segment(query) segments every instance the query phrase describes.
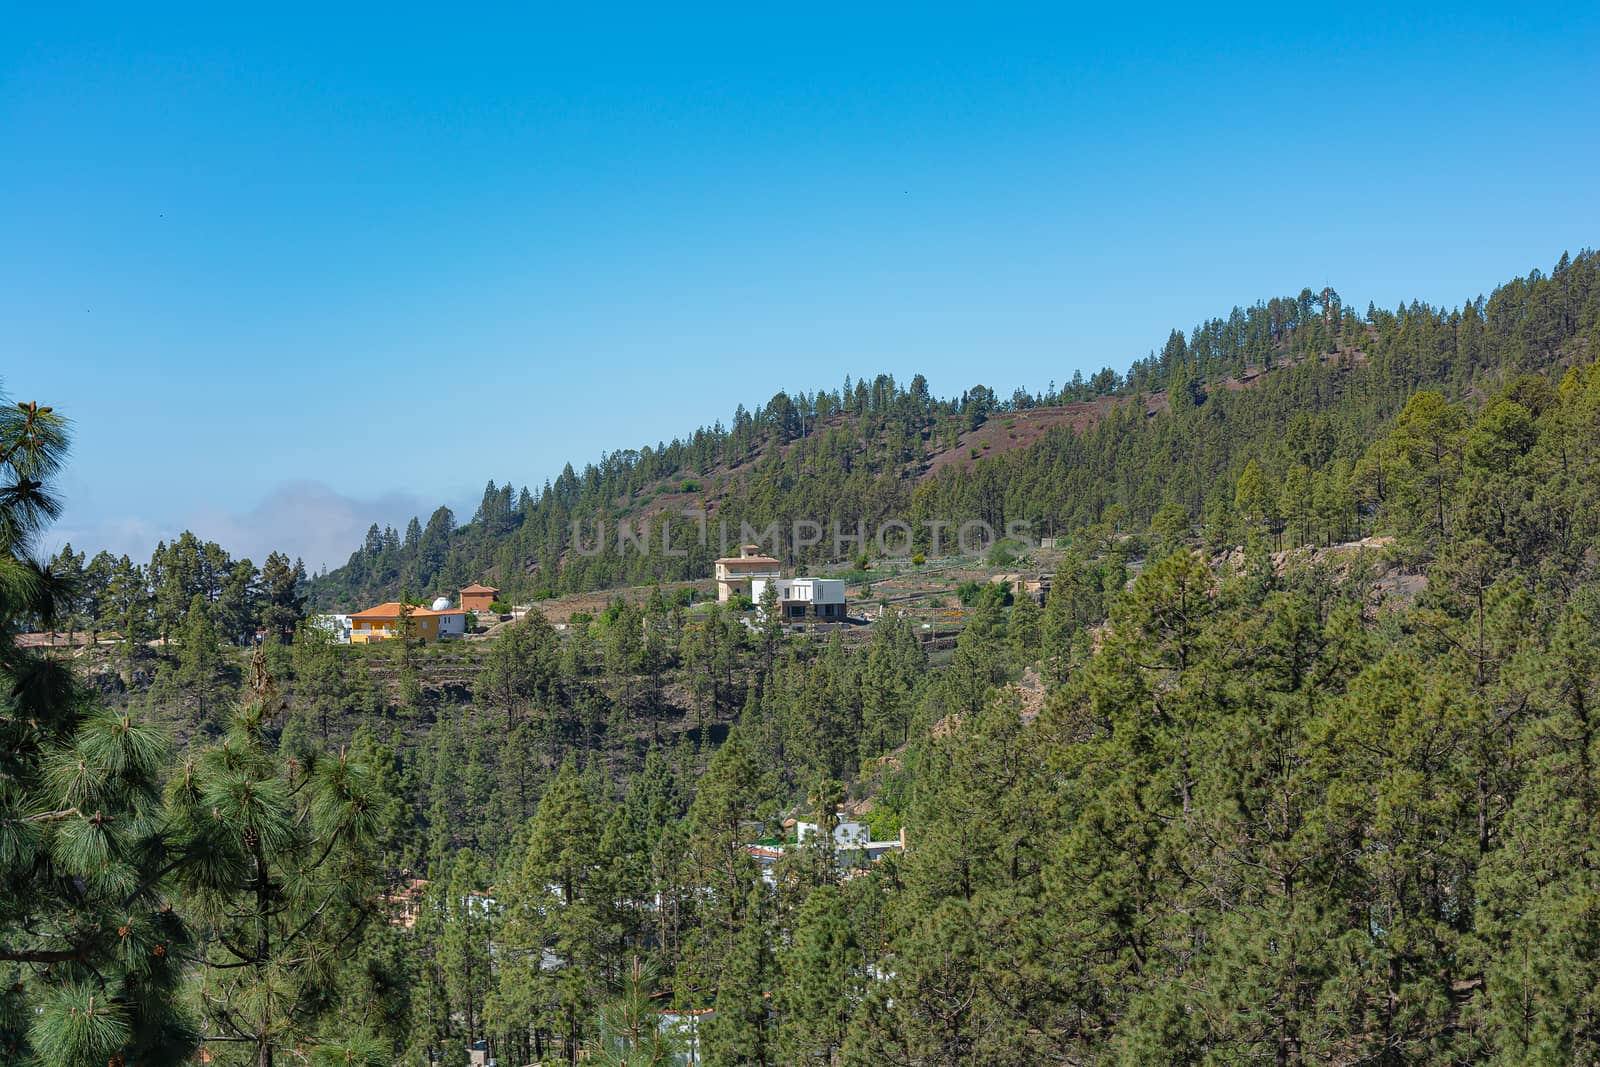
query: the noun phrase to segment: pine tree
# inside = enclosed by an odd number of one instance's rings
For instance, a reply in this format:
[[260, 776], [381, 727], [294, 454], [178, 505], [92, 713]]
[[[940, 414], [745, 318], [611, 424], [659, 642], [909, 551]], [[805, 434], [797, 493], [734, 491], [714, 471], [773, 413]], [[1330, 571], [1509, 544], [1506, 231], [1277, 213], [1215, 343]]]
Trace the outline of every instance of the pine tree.
[[1288, 547], [1301, 547], [1310, 537], [1309, 522], [1313, 514], [1311, 476], [1304, 464], [1293, 464], [1285, 473], [1278, 499], [1277, 512], [1283, 520], [1289, 541]]
[[505, 710], [507, 731], [529, 712], [529, 705], [541, 703], [552, 706], [560, 704], [559, 679], [559, 637], [540, 612], [531, 610], [525, 618], [505, 629], [490, 647], [484, 670], [478, 677], [475, 691], [480, 702], [497, 706]]
[[683, 964], [678, 970], [677, 1005], [684, 1007], [701, 1007], [718, 998], [741, 932], [747, 929], [745, 912], [760, 881], [755, 862], [745, 848], [755, 835], [753, 825], [767, 789], [741, 729], [735, 729], [712, 757], [704, 774], [700, 777], [688, 817], [689, 834], [684, 877], [697, 921], [685, 939]]
[[7, 1061], [26, 1064], [185, 1063], [198, 1035], [177, 1006], [189, 936], [166, 891], [164, 876], [171, 858], [161, 824], [158, 783], [166, 762], [165, 740], [146, 723], [98, 706], [60, 662], [42, 659], [18, 648], [14, 639], [26, 623], [59, 619], [62, 597], [53, 575], [36, 563], [37, 537], [60, 509], [50, 487], [67, 448], [64, 420], [47, 406], [0, 403], [0, 983], [0, 1049]]
[[762, 1067], [774, 1063], [769, 998], [775, 970], [771, 944], [772, 932], [767, 924], [768, 908], [765, 888], [757, 882], [750, 887], [745, 905], [738, 912], [730, 948], [718, 972], [714, 1013], [700, 1030], [704, 1059], [708, 1067]]
[[437, 931], [435, 961], [445, 1005], [445, 1026], [435, 1036], [449, 1037], [463, 1047], [483, 1038], [492, 1014], [493, 969], [491, 962], [491, 946], [502, 923], [500, 902], [486, 891], [487, 878], [477, 854], [471, 848], [460, 850], [436, 868], [437, 876], [430, 884], [428, 905]]
[[1037, 602], [1032, 595], [1024, 592], [1018, 596], [1010, 612], [1007, 624], [1007, 634], [1011, 647], [1011, 661], [1020, 665], [1030, 664], [1038, 655], [1041, 647], [1041, 614]]
[[812, 1059], [836, 1063], [864, 985], [860, 953], [838, 888], [824, 885], [810, 893], [797, 918], [791, 942], [780, 958], [781, 979], [773, 997], [778, 1015], [777, 1045], [785, 1062], [807, 1062]]
[[60, 585], [57, 611], [62, 615], [60, 623], [66, 630], [70, 641], [78, 631], [92, 626], [93, 613], [90, 606], [94, 595], [84, 552], [75, 552], [68, 542], [51, 559], [46, 569]]
[[504, 890], [504, 948], [519, 964], [501, 969], [501, 996], [510, 1022], [517, 1014], [547, 1032], [559, 1034], [562, 1058], [575, 1063], [603, 994], [602, 926], [610, 898], [599, 848], [601, 824], [597, 809], [574, 759], [568, 758], [544, 795], [530, 825], [520, 865]]
[[1272, 508], [1266, 478], [1256, 460], [1250, 459], [1239, 477], [1236, 486], [1233, 507], [1247, 526], [1256, 527], [1270, 521]]
[[348, 691], [341, 654], [332, 634], [323, 627], [302, 623], [297, 632], [291, 651], [294, 679], [294, 696], [297, 709], [316, 724], [321, 737], [327, 741], [329, 734], [329, 717], [343, 710], [347, 703]]
[[285, 639], [291, 637], [305, 613], [306, 599], [301, 590], [307, 579], [303, 563], [297, 559], [292, 565], [283, 553], [274, 552], [269, 554], [261, 569], [260, 626], [269, 634]]
[[286, 759], [267, 728], [275, 697], [260, 649], [252, 666], [251, 699], [241, 705], [219, 745], [188, 756], [167, 790], [167, 811], [172, 835], [183, 851], [175, 873], [203, 933], [199, 980], [207, 1022], [218, 1036], [246, 1043], [259, 1067], [271, 1067], [278, 1053], [324, 1036], [350, 1032], [350, 1022], [336, 1020], [330, 999], [342, 947], [358, 934], [370, 916], [379, 882], [373, 862], [376, 805], [371, 794], [370, 769], [347, 755], [306, 754]]
[[168, 690], [192, 706], [194, 723], [204, 722], [216, 695], [224, 667], [218, 636], [212, 623], [210, 605], [198, 592], [191, 601], [182, 621], [178, 660]]
[[600, 837], [599, 848], [607, 894], [603, 918], [604, 946], [611, 958], [606, 969], [612, 970], [632, 953], [640, 952], [645, 946], [655, 902], [656, 881], [652, 867], [655, 852], [668, 831], [684, 814], [685, 803], [668, 761], [659, 749], [653, 748], [647, 753], [643, 767], [631, 780], [622, 802], [613, 808]]
[[621, 994], [601, 1011], [595, 1026], [596, 1036], [589, 1042], [584, 1062], [599, 1067], [651, 1067], [676, 1063], [682, 1047], [675, 1034], [669, 1032], [652, 998], [658, 978], [656, 969], [635, 956], [624, 974]]
[[973, 714], [982, 708], [993, 689], [1004, 677], [1006, 667], [1000, 623], [1001, 616], [998, 598], [984, 595], [965, 629], [958, 638], [956, 652], [943, 680], [950, 705], [960, 713]]

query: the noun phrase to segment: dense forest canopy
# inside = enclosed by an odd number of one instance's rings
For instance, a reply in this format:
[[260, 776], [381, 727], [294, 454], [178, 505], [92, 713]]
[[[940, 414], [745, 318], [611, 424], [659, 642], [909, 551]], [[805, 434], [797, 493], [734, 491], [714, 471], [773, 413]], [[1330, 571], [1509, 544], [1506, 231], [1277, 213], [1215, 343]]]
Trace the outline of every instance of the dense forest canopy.
[[[465, 528], [448, 516], [308, 582], [281, 556], [261, 570], [181, 538], [147, 568], [124, 566], [111, 616], [81, 607], [87, 560], [36, 561], [66, 432], [49, 408], [0, 406], [0, 975], [0, 1048], [27, 1064], [179, 1063], [203, 1045], [211, 1063], [462, 1064], [473, 1045], [507, 1062], [673, 1063], [692, 1045], [706, 1064], [1581, 1063], [1600, 1055], [1600, 279], [1587, 252], [1450, 312], [1414, 304], [1358, 318], [1327, 294], [1271, 303], [1185, 335], [1104, 388], [1101, 415], [999, 455], [922, 470], [929, 440], [1080, 394], [934, 402], [888, 382], [765, 406], [734, 429], [623, 457], [517, 501], [502, 487]], [[342, 646], [303, 622], [305, 585], [351, 597], [521, 572], [529, 594], [631, 579], [633, 561], [565, 553], [559, 527], [575, 513], [623, 515], [659, 485], [693, 476], [728, 514], [767, 517], [791, 505], [932, 517], [975, 513], [1053, 523], [1065, 538], [1044, 603], [994, 581], [960, 588], [959, 634], [945, 648], [892, 607], [867, 628], [816, 635], [654, 590], [555, 626], [535, 610], [491, 640]], [[116, 621], [117, 639], [83, 650], [32, 652], [11, 640], [22, 628], [60, 624], [75, 612]], [[887, 848], [873, 857], [833, 836], [851, 821]]]

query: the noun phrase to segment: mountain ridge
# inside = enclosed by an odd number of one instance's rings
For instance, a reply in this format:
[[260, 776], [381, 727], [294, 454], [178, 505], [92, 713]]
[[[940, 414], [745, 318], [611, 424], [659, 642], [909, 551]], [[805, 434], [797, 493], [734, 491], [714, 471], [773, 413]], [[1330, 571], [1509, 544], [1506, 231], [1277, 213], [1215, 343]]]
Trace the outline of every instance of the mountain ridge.
[[[1120, 376], [1108, 369], [1045, 394], [1018, 390], [1007, 400], [981, 384], [943, 401], [933, 398], [919, 374], [904, 388], [887, 373], [811, 394], [780, 392], [752, 412], [740, 405], [728, 427], [719, 422], [666, 444], [609, 452], [579, 472], [569, 465], [537, 493], [489, 483], [473, 519], [461, 525], [447, 508], [401, 532], [374, 528], [349, 562], [308, 582], [313, 604], [335, 607], [489, 580], [521, 600], [630, 584], [710, 576], [708, 546], [674, 541], [687, 555], [628, 560], [609, 550], [581, 560], [573, 551], [574, 530], [692, 509], [759, 529], [800, 519], [829, 522], [977, 518], [1001, 530], [1009, 517], [1058, 534], [1103, 519], [1106, 507], [1123, 506], [1113, 521], [1141, 529], [1171, 496], [1199, 523], [1209, 491], [1223, 475], [1236, 479], [1247, 451], [1276, 447], [1285, 433], [1320, 435], [1296, 461], [1312, 467], [1337, 450], [1354, 466], [1360, 445], [1418, 389], [1433, 386], [1463, 396], [1485, 375], [1542, 369], [1588, 350], [1599, 314], [1594, 252], [1562, 257], [1550, 275], [1535, 270], [1453, 310], [1416, 303], [1356, 316], [1331, 289], [1265, 301], [1180, 332]], [[1089, 452], [1114, 453], [1127, 434], [1143, 438], [1143, 447], [1175, 449], [1173, 465], [1190, 464], [1177, 494], [1161, 486], [1086, 487], [1074, 501], [1039, 485], [1084, 470]], [[775, 547], [793, 565], [823, 564], [828, 555], [799, 545]], [[1169, 440], [1175, 425], [1201, 421], [1178, 432], [1194, 439]], [[1129, 411], [1144, 397], [1144, 415], [1130, 422]], [[1231, 440], [1216, 441], [1224, 421]]]

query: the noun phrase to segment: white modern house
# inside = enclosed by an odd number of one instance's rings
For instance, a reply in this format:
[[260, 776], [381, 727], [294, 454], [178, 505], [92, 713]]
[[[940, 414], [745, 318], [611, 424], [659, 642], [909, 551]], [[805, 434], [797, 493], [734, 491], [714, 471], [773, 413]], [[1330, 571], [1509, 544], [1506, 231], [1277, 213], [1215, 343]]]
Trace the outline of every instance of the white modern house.
[[[842, 859], [856, 857], [867, 862], [875, 862], [889, 852], [904, 850], [903, 833], [900, 839], [888, 841], [871, 841], [869, 827], [864, 823], [840, 820], [833, 831], [833, 846]], [[804, 845], [808, 838], [820, 831], [816, 823], [796, 822], [796, 832], [799, 845]]]
[[771, 585], [775, 587], [780, 617], [786, 620], [813, 619], [843, 619], [845, 615], [846, 584], [844, 579], [762, 577], [751, 580], [751, 597], [759, 607], [767, 587]]
[[[834, 847], [841, 850], [858, 848], [869, 839], [870, 831], [866, 824], [858, 822], [840, 820], [833, 830]], [[799, 820], [795, 826], [798, 843], [803, 846], [811, 836], [819, 832], [819, 825]]]

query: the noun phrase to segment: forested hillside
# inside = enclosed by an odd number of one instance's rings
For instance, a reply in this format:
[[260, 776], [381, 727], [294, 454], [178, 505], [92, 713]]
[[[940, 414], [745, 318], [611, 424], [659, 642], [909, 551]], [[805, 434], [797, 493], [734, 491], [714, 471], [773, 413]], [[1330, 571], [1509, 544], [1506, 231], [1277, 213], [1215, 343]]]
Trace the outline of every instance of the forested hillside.
[[[79, 653], [0, 649], [0, 1047], [27, 1063], [177, 1063], [203, 1044], [212, 1063], [459, 1064], [478, 1041], [505, 1063], [670, 1063], [693, 1043], [705, 1064], [998, 1065], [1146, 1063], [1590, 1063], [1600, 1052], [1600, 264], [1587, 252], [1450, 313], [1418, 305], [1356, 317], [1326, 297], [1274, 303], [1172, 339], [1161, 354], [1078, 394], [936, 402], [888, 383], [774, 405], [691, 441], [610, 461], [518, 503], [498, 488], [466, 528], [446, 517], [311, 584], [326, 598], [445, 586], [486, 571], [535, 593], [635, 578], [633, 559], [561, 555], [570, 517], [644, 513], [667, 483], [758, 525], [787, 516], [1028, 518], [1068, 538], [1043, 607], [998, 583], [967, 588], [953, 649], [938, 648], [891, 607], [864, 632], [818, 638], [656, 591], [556, 627], [535, 612], [489, 641], [337, 647], [308, 626], [246, 654], [229, 651], [220, 591], [175, 617], [166, 642], [128, 641]], [[0, 619], [8, 636], [75, 603], [60, 574], [33, 561], [66, 445], [64, 424], [48, 408], [0, 406]], [[1100, 404], [1097, 415], [991, 457], [954, 454], [937, 439], [1062, 402]], [[873, 860], [796, 833], [795, 819], [831, 828], [844, 817], [903, 847]], [[251, 599], [255, 612], [296, 610], [292, 580], [274, 597]], [[656, 556], [649, 565], [692, 568], [705, 560]]]
[[[1589, 351], [1600, 316], [1596, 257], [1582, 252], [1449, 310], [1414, 302], [1358, 314], [1329, 290], [1259, 303], [1180, 332], [1120, 376], [1109, 369], [1035, 394], [1019, 389], [1007, 399], [981, 384], [948, 401], [933, 398], [920, 375], [905, 386], [886, 375], [772, 400], [667, 444], [612, 453], [533, 491], [489, 483], [477, 512], [465, 526], [445, 507], [401, 532], [374, 527], [346, 565], [309, 583], [314, 604], [346, 608], [394, 598], [403, 590], [449, 589], [487, 578], [518, 599], [659, 580], [708, 577], [723, 523], [736, 543], [742, 523], [761, 531], [776, 521], [786, 540], [798, 519], [874, 530], [887, 519], [912, 519], [920, 551], [928, 550], [926, 520], [1029, 521], [1037, 533], [1065, 533], [1103, 520], [1126, 532], [1143, 531], [1164, 503], [1182, 507], [1194, 522], [1224, 523], [1228, 489], [1252, 456], [1275, 487], [1308, 478], [1293, 508], [1306, 510], [1320, 537], [1347, 535], [1361, 524], [1357, 503], [1372, 500], [1374, 472], [1355, 469], [1367, 443], [1419, 387], [1454, 398], [1509, 372], [1546, 370]], [[674, 517], [673, 537], [683, 557], [620, 551], [613, 533], [596, 554], [574, 552], [574, 523], [591, 545], [596, 532], [654, 515]], [[1008, 447], [1018, 412], [1033, 412], [1055, 428], [1019, 447]], [[776, 545], [791, 562], [818, 561], [834, 553], [831, 538], [816, 546]], [[713, 533], [702, 545], [695, 524], [677, 517], [684, 507], [706, 513]], [[998, 421], [1002, 425], [973, 448], [972, 430]]]

